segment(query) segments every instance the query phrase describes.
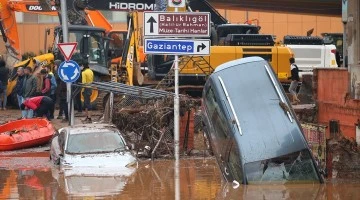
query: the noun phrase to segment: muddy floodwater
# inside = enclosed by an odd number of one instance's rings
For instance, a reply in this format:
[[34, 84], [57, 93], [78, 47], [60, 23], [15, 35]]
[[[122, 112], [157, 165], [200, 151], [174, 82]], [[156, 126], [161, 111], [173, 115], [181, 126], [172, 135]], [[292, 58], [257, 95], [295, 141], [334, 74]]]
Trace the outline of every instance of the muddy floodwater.
[[296, 185], [275, 185], [239, 186], [223, 182], [215, 160], [211, 158], [181, 159], [179, 165], [179, 187], [176, 187], [176, 182], [174, 178], [174, 160], [140, 161], [138, 168], [129, 174], [122, 174], [122, 172], [114, 172], [114, 174], [90, 175], [84, 175], [77, 173], [67, 173], [61, 172], [49, 162], [49, 156], [48, 152], [41, 151], [39, 152], [0, 153], [0, 199], [122, 199], [162, 199], [166, 200], [171, 199], [177, 199], [176, 194], [181, 199], [296, 199], [315, 200], [322, 199], [360, 199], [360, 181], [352, 180], [340, 180], [328, 181], [324, 184]]

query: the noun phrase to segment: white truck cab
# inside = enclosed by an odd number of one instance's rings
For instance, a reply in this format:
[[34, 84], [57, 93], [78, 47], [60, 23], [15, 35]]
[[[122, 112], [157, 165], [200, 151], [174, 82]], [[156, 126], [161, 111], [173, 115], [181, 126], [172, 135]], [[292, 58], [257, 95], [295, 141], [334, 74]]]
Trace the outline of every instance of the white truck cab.
[[291, 48], [294, 54], [295, 60], [300, 72], [300, 78], [304, 74], [312, 74], [313, 68], [333, 68], [337, 67], [336, 56], [336, 46], [332, 44], [324, 44], [323, 39], [319, 37], [305, 36], [284, 36], [284, 45]]

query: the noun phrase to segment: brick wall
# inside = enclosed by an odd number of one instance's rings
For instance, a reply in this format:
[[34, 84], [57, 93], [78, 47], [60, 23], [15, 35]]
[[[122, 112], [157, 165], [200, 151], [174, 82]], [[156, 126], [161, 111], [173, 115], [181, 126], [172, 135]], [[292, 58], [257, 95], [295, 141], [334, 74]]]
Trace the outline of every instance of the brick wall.
[[327, 138], [330, 138], [330, 134], [329, 123], [330, 120], [339, 120], [340, 130], [344, 136], [351, 138], [356, 138], [356, 133], [355, 124], [360, 117], [360, 100], [354, 100], [350, 98], [349, 92], [349, 74], [347, 69], [335, 68], [333, 69], [318, 69], [314, 70], [314, 98], [316, 99], [318, 107], [318, 123], [327, 125], [328, 127], [326, 133]]

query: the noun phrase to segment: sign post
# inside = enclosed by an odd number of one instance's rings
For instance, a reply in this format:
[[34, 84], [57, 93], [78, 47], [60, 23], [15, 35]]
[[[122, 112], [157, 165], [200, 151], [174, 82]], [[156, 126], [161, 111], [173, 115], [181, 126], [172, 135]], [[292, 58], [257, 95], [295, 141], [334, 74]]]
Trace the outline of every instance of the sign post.
[[[174, 81], [175, 86], [174, 90], [175, 94], [174, 101], [174, 140], [175, 148], [174, 146], [175, 162], [175, 200], [180, 200], [180, 188], [179, 159], [179, 133], [180, 129], [179, 124], [179, 120], [180, 111], [179, 113], [180, 108], [179, 95], [179, 65], [178, 67], [179, 61], [179, 56], [175, 54], [174, 67]], [[175, 6], [175, 12], [178, 12], [178, 8], [179, 7]], [[185, 0], [180, 0], [181, 2], [184, 1], [185, 3]], [[171, 2], [171, 0], [168, 0], [168, 2]], [[171, 3], [167, 4], [171, 5]]]
[[175, 86], [174, 109], [174, 129], [175, 159], [179, 160], [179, 59], [178, 55], [208, 55], [210, 51], [210, 40], [180, 40], [176, 37], [185, 38], [184, 37], [190, 38], [195, 37], [210, 37], [210, 13], [206, 12], [178, 12], [178, 7], [185, 7], [185, 0], [168, 0], [168, 6], [175, 8], [175, 12], [144, 12], [144, 37], [175, 37], [174, 39], [153, 39], [149, 38], [145, 39], [145, 48], [144, 52], [148, 54], [166, 54], [175, 55], [174, 66], [174, 74], [175, 72], [174, 81]]
[[[68, 42], [68, 26], [67, 9], [66, 0], [60, 0], [61, 8], [61, 20], [63, 36], [63, 42], [66, 43]], [[68, 110], [68, 114], [70, 115], [72, 114], [70, 106], [71, 106], [71, 83], [67, 83], [67, 96]], [[70, 125], [72, 125], [72, 119], [70, 116]]]
[[70, 126], [74, 126], [74, 118], [73, 105], [71, 97], [71, 83], [75, 81], [79, 78], [81, 71], [80, 73], [80, 68], [78, 64], [74, 61], [70, 60], [74, 51], [77, 47], [77, 43], [58, 43], [57, 45], [60, 51], [64, 57], [65, 58], [65, 62], [61, 63], [59, 67], [58, 68], [58, 72], [60, 79], [67, 83], [67, 97], [69, 121]]
[[[176, 200], [180, 199], [180, 189], [179, 166], [179, 113], [180, 108], [179, 95], [179, 55], [210, 55], [210, 39], [189, 39], [194, 37], [209, 38], [210, 36], [210, 13], [206, 12], [178, 12], [178, 7], [185, 7], [185, 0], [168, 0], [167, 5], [174, 8], [175, 12], [144, 12], [144, 44], [144, 54], [175, 55], [174, 64], [174, 84], [175, 88], [174, 105], [174, 144], [175, 166], [175, 198]], [[170, 39], [167, 37], [174, 37]]]

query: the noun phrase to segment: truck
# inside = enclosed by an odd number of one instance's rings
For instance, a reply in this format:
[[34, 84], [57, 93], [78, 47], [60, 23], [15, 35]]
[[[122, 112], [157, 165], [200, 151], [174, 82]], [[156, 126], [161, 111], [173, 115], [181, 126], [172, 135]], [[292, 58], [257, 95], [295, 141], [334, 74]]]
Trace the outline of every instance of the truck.
[[292, 36], [288, 35], [284, 37], [283, 44], [288, 47], [291, 48], [294, 54], [295, 61], [299, 69], [299, 74], [301, 78], [305, 74], [312, 74], [312, 70], [315, 68], [332, 68], [337, 67], [336, 54], [336, 46], [332, 44], [325, 44], [323, 38], [314, 36]]

